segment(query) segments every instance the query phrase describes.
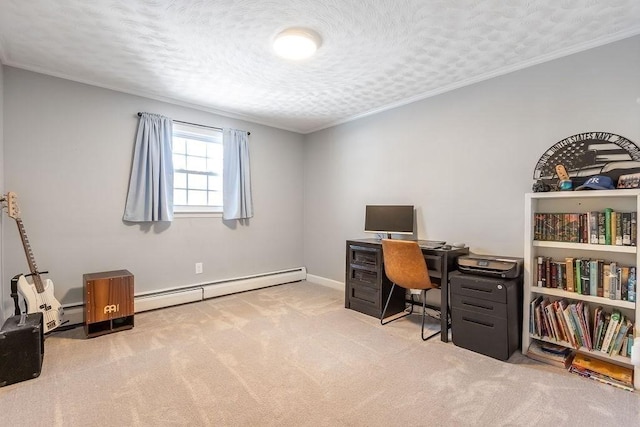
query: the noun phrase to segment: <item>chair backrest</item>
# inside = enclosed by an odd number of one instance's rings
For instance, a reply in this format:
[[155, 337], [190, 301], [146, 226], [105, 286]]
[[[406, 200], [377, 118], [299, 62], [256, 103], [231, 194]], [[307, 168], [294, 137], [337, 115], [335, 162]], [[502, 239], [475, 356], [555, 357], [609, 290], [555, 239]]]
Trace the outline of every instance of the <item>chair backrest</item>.
[[384, 269], [386, 274], [391, 281], [397, 285], [407, 289], [428, 289], [434, 287], [430, 279], [427, 266], [421, 250], [417, 242], [413, 241], [382, 239]]

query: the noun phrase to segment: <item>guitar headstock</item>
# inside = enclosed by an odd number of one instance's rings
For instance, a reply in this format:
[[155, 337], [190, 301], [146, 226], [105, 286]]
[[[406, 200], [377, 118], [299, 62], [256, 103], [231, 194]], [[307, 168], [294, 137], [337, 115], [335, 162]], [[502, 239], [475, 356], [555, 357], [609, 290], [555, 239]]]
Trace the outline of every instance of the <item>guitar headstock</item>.
[[4, 207], [6, 207], [8, 216], [14, 219], [19, 219], [20, 215], [19, 208], [17, 202], [17, 196], [15, 192], [7, 192], [6, 196], [3, 199]]

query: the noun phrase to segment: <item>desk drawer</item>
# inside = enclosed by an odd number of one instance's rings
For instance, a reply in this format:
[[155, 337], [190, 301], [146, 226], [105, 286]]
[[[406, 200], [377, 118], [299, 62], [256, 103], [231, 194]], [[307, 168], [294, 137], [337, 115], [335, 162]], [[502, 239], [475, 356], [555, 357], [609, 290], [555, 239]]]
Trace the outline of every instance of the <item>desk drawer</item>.
[[365, 284], [369, 284], [375, 287], [379, 282], [379, 275], [377, 271], [366, 268], [360, 267], [361, 266], [351, 265], [349, 271], [349, 275], [348, 280], [354, 282]]
[[349, 248], [349, 264], [352, 264], [370, 268], [376, 270], [380, 264], [380, 257], [381, 250], [373, 248], [358, 246], [351, 245]]
[[350, 301], [356, 300], [370, 304], [374, 307], [380, 308], [380, 292], [377, 288], [361, 284], [354, 282], [349, 282], [350, 294]]

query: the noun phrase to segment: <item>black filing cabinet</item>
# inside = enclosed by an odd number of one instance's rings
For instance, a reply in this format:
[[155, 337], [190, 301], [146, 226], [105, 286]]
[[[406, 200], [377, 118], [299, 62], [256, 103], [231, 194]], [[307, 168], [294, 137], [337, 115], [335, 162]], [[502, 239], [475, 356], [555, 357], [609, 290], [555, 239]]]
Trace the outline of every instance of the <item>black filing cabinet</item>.
[[455, 345], [501, 360], [507, 360], [520, 345], [520, 339], [522, 320], [521, 308], [522, 278], [507, 279], [460, 273], [451, 274], [450, 280], [452, 341]]

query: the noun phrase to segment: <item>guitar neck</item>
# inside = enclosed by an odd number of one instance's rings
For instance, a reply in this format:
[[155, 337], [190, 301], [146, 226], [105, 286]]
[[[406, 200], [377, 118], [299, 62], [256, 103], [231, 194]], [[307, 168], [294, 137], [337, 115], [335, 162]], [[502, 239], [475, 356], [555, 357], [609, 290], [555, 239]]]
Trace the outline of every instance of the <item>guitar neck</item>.
[[36, 264], [34, 255], [29, 242], [23, 222], [20, 218], [15, 218], [16, 221], [29, 267], [30, 271], [32, 275], [33, 281], [38, 293], [44, 293], [44, 287]]

